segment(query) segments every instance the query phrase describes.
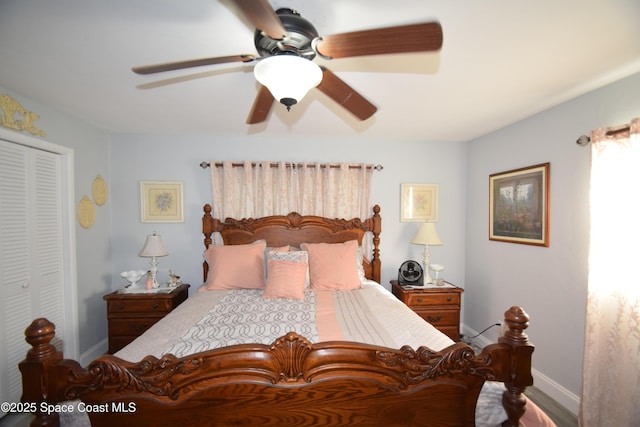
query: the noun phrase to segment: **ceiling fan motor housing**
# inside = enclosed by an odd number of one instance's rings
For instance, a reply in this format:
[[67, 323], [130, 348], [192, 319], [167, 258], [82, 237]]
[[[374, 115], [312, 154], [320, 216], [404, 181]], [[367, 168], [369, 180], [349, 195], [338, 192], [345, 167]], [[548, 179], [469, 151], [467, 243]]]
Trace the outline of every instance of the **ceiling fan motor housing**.
[[314, 60], [315, 54], [311, 44], [312, 40], [318, 37], [318, 33], [315, 27], [307, 20], [303, 18], [297, 11], [287, 8], [281, 8], [276, 11], [277, 16], [279, 17], [287, 33], [282, 40], [274, 39], [263, 33], [260, 29], [256, 29], [254, 36], [254, 44], [260, 56], [265, 57], [283, 54], [292, 54], [303, 57], [310, 60]]

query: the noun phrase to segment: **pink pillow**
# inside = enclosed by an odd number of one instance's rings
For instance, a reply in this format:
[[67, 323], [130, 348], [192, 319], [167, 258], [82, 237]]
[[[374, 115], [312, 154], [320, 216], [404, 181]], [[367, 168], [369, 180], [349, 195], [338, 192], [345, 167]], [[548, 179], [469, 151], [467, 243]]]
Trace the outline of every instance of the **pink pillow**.
[[301, 250], [296, 251], [278, 252], [271, 251], [267, 253], [267, 260], [284, 260], [294, 262], [302, 263], [306, 266], [305, 281], [305, 288], [308, 288], [310, 284], [308, 264], [308, 252]]
[[264, 253], [266, 246], [266, 241], [260, 240], [251, 244], [243, 245], [233, 245], [211, 246], [205, 253], [205, 258], [209, 265], [209, 280], [205, 287], [209, 290], [224, 289], [261, 289], [265, 287], [264, 268]]
[[356, 266], [356, 262], [358, 249], [358, 243], [355, 239], [347, 242], [334, 244], [326, 243], [311, 244], [307, 243], [302, 244], [301, 248], [305, 250], [309, 253], [309, 264], [311, 287], [312, 290], [350, 290], [360, 288], [361, 284]]
[[284, 260], [276, 260], [270, 259], [268, 262], [268, 277], [264, 293], [262, 298], [279, 298], [304, 299], [305, 278], [308, 264], [299, 262]]

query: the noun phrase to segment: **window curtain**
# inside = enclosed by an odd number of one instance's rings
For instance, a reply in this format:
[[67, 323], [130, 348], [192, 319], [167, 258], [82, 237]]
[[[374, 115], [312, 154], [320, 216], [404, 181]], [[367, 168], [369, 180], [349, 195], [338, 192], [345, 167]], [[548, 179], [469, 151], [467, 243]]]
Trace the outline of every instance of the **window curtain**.
[[220, 219], [229, 218], [255, 218], [274, 215], [285, 215], [291, 212], [297, 212], [302, 215], [314, 215], [333, 218], [365, 218], [371, 216], [371, 182], [373, 167], [366, 165], [303, 163], [295, 164], [268, 161], [258, 162], [245, 161], [241, 163], [228, 161], [218, 163], [211, 161], [212, 211], [213, 216]]
[[598, 129], [592, 132], [591, 139], [590, 236], [588, 289], [580, 423], [582, 427], [616, 426], [637, 426], [640, 421], [640, 325], [640, 281], [637, 269], [640, 239], [640, 204], [639, 200], [640, 172], [640, 117], [621, 129]]

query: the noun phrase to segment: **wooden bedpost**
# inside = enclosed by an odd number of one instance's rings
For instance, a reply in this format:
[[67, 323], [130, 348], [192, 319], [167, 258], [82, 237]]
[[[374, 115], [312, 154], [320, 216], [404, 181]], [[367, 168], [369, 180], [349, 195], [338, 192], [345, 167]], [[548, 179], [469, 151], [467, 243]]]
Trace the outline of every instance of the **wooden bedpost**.
[[36, 404], [35, 419], [31, 422], [31, 427], [44, 426], [59, 426], [59, 416], [55, 412], [48, 414], [41, 412], [41, 402], [45, 401], [49, 393], [49, 383], [47, 375], [48, 365], [52, 365], [62, 359], [62, 353], [58, 352], [50, 342], [55, 337], [55, 325], [51, 322], [44, 318], [38, 318], [33, 321], [25, 331], [25, 339], [32, 347], [27, 353], [26, 358], [18, 365], [22, 375], [23, 389], [22, 402]]
[[373, 243], [374, 247], [373, 252], [372, 266], [373, 270], [372, 276], [374, 281], [381, 283], [381, 264], [379, 247], [380, 241], [381, 225], [380, 206], [376, 204], [373, 208], [374, 215], [373, 216]]
[[526, 400], [522, 394], [527, 386], [533, 385], [533, 379], [531, 375], [531, 355], [535, 348], [524, 331], [529, 325], [529, 315], [520, 307], [514, 306], [505, 312], [505, 322], [508, 327], [508, 329], [503, 336], [499, 338], [498, 343], [509, 345], [512, 349], [511, 354], [510, 379], [503, 382], [507, 390], [504, 392], [502, 402], [508, 416], [508, 420], [502, 425], [509, 427], [517, 427], [519, 424], [519, 420], [525, 411]]
[[[204, 237], [204, 242], [205, 250], [209, 248], [209, 246], [212, 242], [213, 224], [213, 219], [211, 213], [212, 208], [210, 204], [205, 204], [203, 208], [204, 212], [202, 220], [202, 230]], [[208, 275], [208, 264], [205, 259], [203, 262], [203, 283], [206, 283]]]

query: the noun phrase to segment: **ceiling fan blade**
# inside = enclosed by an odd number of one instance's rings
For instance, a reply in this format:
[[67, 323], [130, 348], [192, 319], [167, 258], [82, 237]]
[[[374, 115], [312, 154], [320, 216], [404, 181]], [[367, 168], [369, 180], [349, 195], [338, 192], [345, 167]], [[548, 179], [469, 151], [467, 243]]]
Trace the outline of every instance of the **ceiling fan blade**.
[[429, 51], [436, 51], [441, 48], [443, 37], [441, 25], [437, 22], [424, 23], [352, 32], [333, 35], [323, 36], [316, 46], [317, 50], [320, 55], [332, 58], [339, 58], [370, 55]]
[[187, 60], [165, 63], [142, 66], [133, 67], [132, 71], [138, 74], [150, 74], [181, 69], [195, 67], [218, 64], [236, 62], [250, 62], [254, 60], [256, 56], [244, 54], [238, 55], [206, 58]]
[[265, 121], [270, 111], [273, 104], [274, 99], [270, 91], [266, 86], [260, 85], [260, 88], [246, 122], [248, 124], [256, 124]]
[[377, 111], [377, 107], [372, 104], [332, 72], [322, 66], [323, 78], [321, 83], [316, 87], [321, 91], [354, 115], [361, 120], [365, 120], [372, 116]]
[[233, 0], [233, 2], [257, 29], [259, 29], [265, 33], [270, 37], [274, 39], [282, 39], [286, 32], [286, 31], [281, 21], [267, 0]]

